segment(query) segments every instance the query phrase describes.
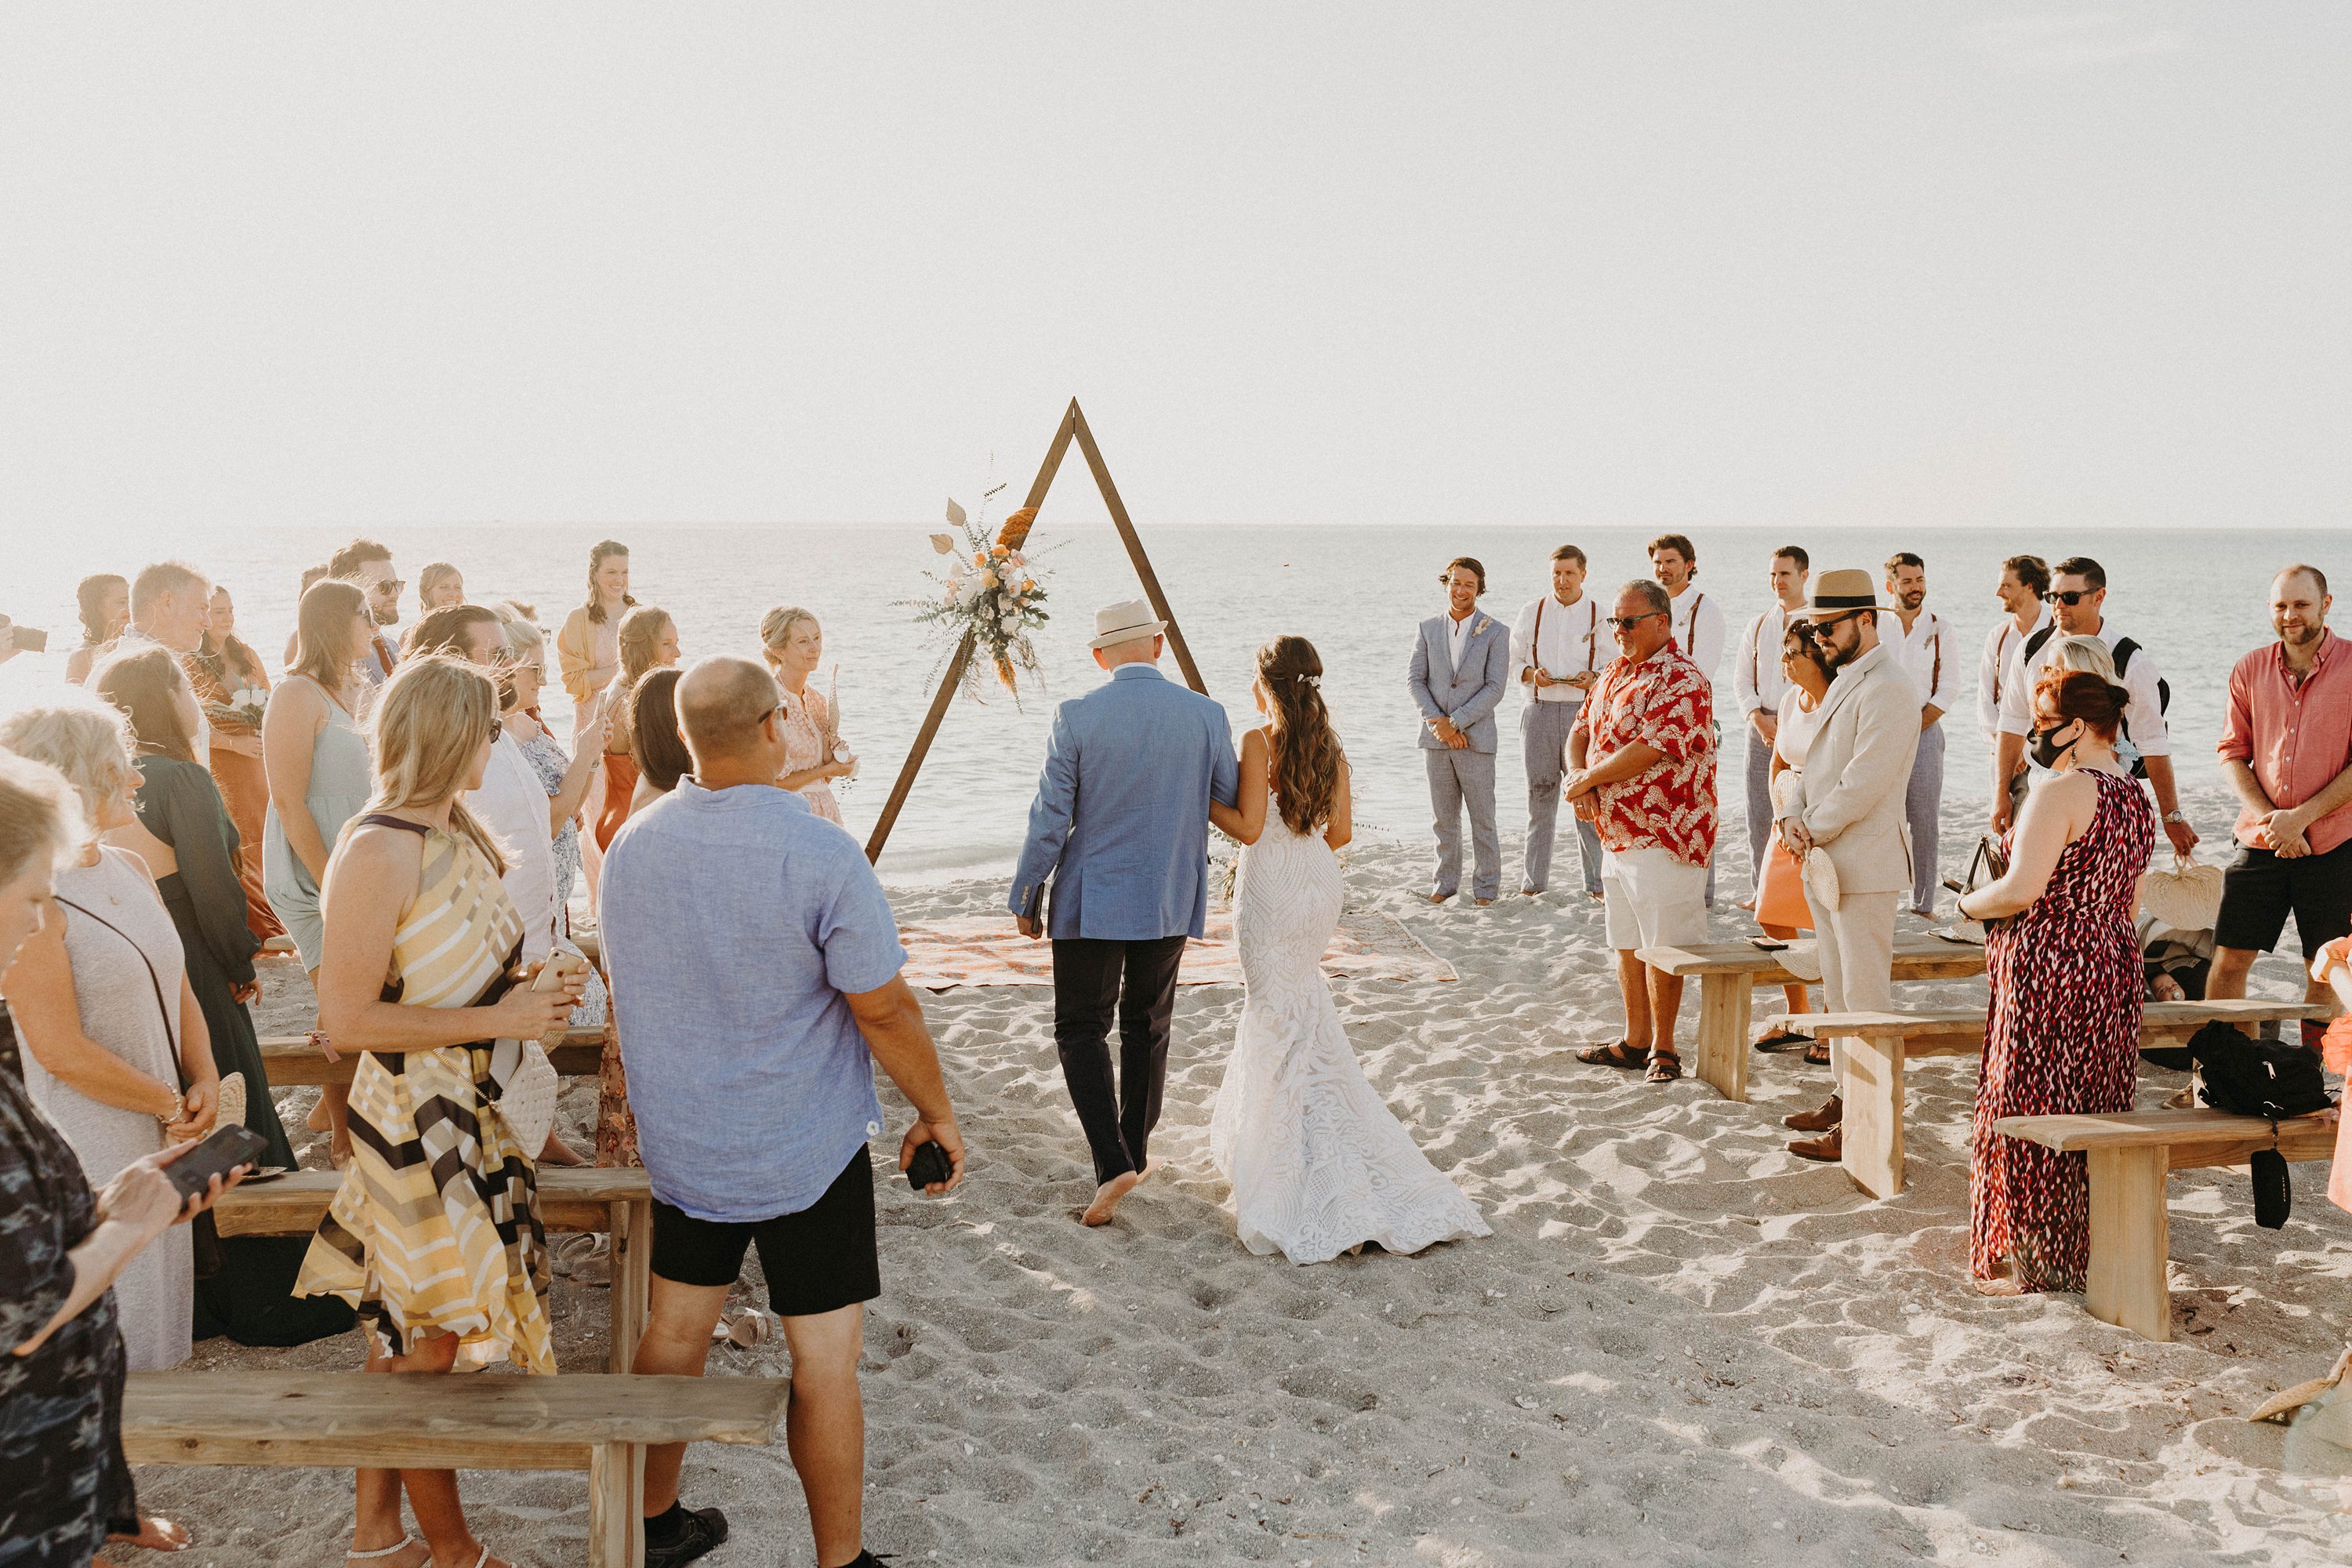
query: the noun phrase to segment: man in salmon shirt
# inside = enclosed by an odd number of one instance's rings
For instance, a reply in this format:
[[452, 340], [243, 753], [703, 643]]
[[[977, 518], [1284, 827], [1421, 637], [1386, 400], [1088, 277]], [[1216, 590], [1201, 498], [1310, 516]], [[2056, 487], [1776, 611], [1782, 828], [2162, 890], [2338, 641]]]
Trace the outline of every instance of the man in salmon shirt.
[[[2298, 563], [2280, 571], [2271, 587], [2271, 613], [2278, 641], [2242, 657], [2229, 678], [2227, 720], [2218, 752], [2243, 805], [2235, 828], [2240, 854], [2225, 873], [2224, 893], [2214, 935], [2217, 952], [2206, 992], [2208, 998], [2242, 998], [2253, 959], [2276, 944], [2292, 912], [2303, 952], [2316, 957], [2323, 945], [2352, 933], [2352, 647], [2325, 626], [2332, 601], [2319, 568]], [[2329, 986], [2307, 976], [2305, 999], [2319, 1004], [2330, 997]], [[2324, 1026], [2305, 1021], [2303, 1043], [2316, 1050]]]

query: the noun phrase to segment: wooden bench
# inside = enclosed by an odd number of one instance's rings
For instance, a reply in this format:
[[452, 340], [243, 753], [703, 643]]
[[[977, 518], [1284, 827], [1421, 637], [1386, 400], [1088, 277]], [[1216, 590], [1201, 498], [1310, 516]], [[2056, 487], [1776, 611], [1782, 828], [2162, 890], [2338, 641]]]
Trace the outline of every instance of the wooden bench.
[[[541, 1219], [549, 1232], [604, 1232], [612, 1237], [609, 1366], [614, 1373], [626, 1373], [646, 1325], [649, 1297], [652, 1223], [649, 1179], [643, 1168], [541, 1166], [537, 1177]], [[315, 1229], [342, 1180], [341, 1172], [299, 1171], [271, 1181], [237, 1187], [223, 1194], [213, 1210], [222, 1235], [308, 1235]]]
[[[1980, 1057], [1987, 1038], [1985, 1007], [1911, 1012], [1780, 1015], [1768, 1019], [1768, 1024], [1815, 1037], [1845, 1040], [1844, 1072], [1838, 1085], [1843, 1102], [1841, 1163], [1850, 1176], [1873, 1197], [1897, 1195], [1904, 1186], [1904, 1128], [1906, 1061], [1925, 1057]], [[2328, 1017], [2330, 1008], [2304, 1003], [2226, 999], [2145, 1004], [2142, 1030], [2142, 1046], [2184, 1039], [2210, 1021], [2249, 1026], [2265, 1021]]]
[[2336, 1112], [2326, 1112], [2282, 1122], [2274, 1134], [2269, 1121], [2199, 1109], [2105, 1114], [2002, 1118], [1994, 1122], [1996, 1131], [2059, 1151], [2085, 1152], [2088, 1160], [2090, 1226], [2086, 1303], [2091, 1315], [2157, 1341], [2171, 1339], [2168, 1285], [2168, 1230], [2166, 1183], [2168, 1171], [2237, 1165], [2257, 1152], [2273, 1147], [2290, 1162], [2331, 1158], [2335, 1148]]
[[[1665, 973], [1700, 980], [1700, 1000], [1694, 1075], [1733, 1100], [1747, 1101], [1747, 1078], [1751, 1044], [1751, 992], [1756, 986], [1794, 984], [1801, 978], [1783, 966], [1780, 954], [1742, 942], [1640, 949], [1637, 958]], [[1930, 937], [1899, 938], [1894, 949], [1893, 978], [1899, 980], [1964, 979], [1984, 973], [1986, 959], [1982, 947]]]
[[[331, 1061], [303, 1036], [261, 1037], [258, 1043], [271, 1089], [314, 1085], [348, 1085], [352, 1082], [360, 1052], [341, 1052], [340, 1060]], [[573, 1077], [593, 1076], [599, 1069], [604, 1037], [602, 1029], [571, 1030], [560, 1044], [546, 1052], [558, 1074]]]
[[133, 1464], [587, 1471], [590, 1495], [588, 1562], [592, 1568], [642, 1568], [642, 1462], [645, 1445], [686, 1441], [768, 1445], [786, 1405], [790, 1381], [778, 1378], [468, 1374], [425, 1379], [389, 1374], [242, 1372], [228, 1379], [214, 1373], [142, 1373], [128, 1378], [121, 1421], [125, 1451]]

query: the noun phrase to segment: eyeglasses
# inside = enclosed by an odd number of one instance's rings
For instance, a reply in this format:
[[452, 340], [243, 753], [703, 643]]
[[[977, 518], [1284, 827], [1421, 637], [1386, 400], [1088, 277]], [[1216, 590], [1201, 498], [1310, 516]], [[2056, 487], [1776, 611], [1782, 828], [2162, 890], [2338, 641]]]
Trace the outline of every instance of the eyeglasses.
[[376, 584], [371, 591], [376, 594], [385, 594], [396, 595], [407, 586], [405, 580], [394, 578]]
[[2050, 604], [2062, 604], [2070, 607], [2079, 605], [2081, 601], [2100, 590], [2050, 590], [2042, 596]]
[[1852, 612], [1812, 623], [1807, 629], [1807, 635], [1816, 641], [1825, 641], [1832, 629], [1840, 625], [1848, 623], [1863, 611]]
[[1637, 616], [1622, 617], [1614, 616], [1603, 617], [1604, 621], [1620, 631], [1629, 633], [1643, 621], [1654, 616], [1669, 615], [1664, 611], [1654, 611]]

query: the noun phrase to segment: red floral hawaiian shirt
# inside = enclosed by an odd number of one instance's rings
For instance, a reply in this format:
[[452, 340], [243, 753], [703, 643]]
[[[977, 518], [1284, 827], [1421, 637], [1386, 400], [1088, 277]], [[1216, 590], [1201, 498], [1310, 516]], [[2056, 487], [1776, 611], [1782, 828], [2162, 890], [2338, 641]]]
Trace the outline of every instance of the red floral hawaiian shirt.
[[1598, 786], [1598, 835], [1605, 849], [1619, 851], [1662, 847], [1685, 865], [1702, 866], [1708, 862], [1717, 835], [1717, 753], [1710, 681], [1693, 660], [1670, 643], [1648, 659], [1632, 664], [1622, 655], [1610, 666], [1581, 707], [1576, 724], [1588, 734], [1587, 765], [1595, 765], [1625, 744], [1643, 743], [1663, 753], [1663, 760], [1628, 780]]

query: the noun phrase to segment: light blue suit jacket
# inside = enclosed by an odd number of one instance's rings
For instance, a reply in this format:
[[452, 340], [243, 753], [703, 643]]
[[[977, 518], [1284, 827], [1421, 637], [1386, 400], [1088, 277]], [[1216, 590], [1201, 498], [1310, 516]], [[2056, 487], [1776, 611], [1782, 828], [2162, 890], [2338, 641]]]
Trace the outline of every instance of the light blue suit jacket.
[[1109, 680], [1090, 693], [1059, 704], [1008, 906], [1015, 914], [1032, 914], [1050, 876], [1052, 893], [1047, 930], [1050, 938], [1145, 941], [1204, 932], [1209, 800], [1233, 805], [1237, 795], [1237, 765], [1227, 717], [1221, 705], [1162, 677], [1153, 665], [1131, 663], [1116, 668]]
[[[1451, 616], [1444, 613], [1421, 623], [1409, 668], [1407, 686], [1424, 721], [1445, 715], [1465, 733], [1474, 752], [1493, 753], [1496, 749], [1496, 727], [1493, 716], [1507, 689], [1509, 656], [1509, 627], [1484, 612], [1473, 610], [1460, 668], [1454, 667], [1450, 651]], [[1425, 721], [1418, 731], [1422, 749], [1444, 749], [1444, 743]]]

